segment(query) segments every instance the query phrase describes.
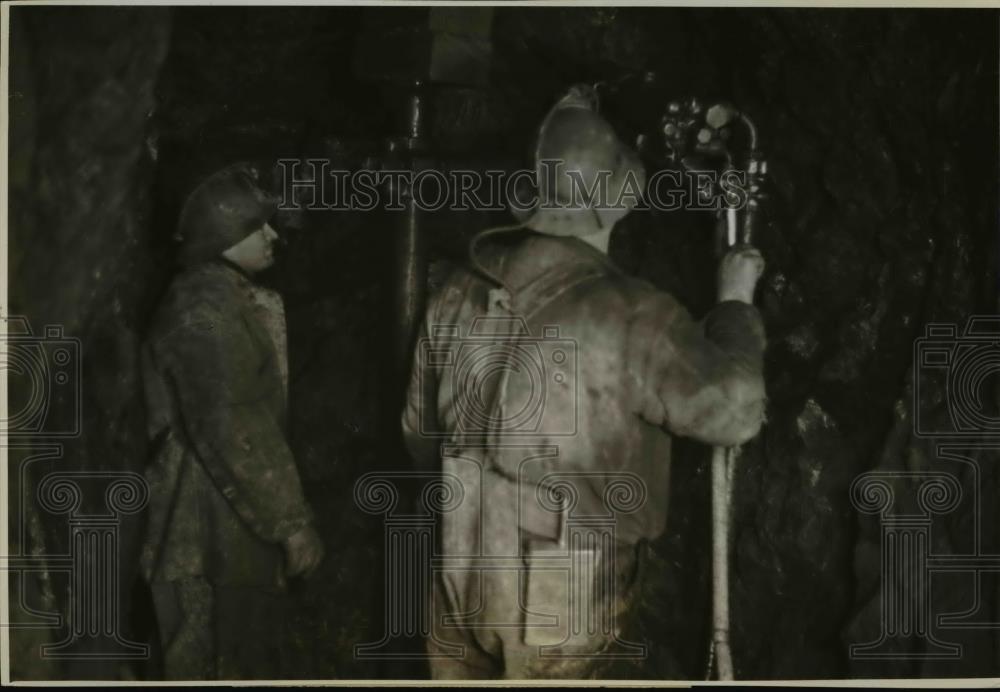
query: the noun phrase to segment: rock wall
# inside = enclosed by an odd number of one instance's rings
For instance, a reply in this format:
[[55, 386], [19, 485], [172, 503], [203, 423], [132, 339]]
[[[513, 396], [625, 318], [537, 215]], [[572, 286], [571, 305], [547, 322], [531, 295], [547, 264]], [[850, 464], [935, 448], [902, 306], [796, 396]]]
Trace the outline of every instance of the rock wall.
[[[141, 471], [145, 461], [145, 429], [138, 369], [138, 344], [156, 285], [150, 280], [160, 246], [151, 231], [152, 185], [156, 153], [150, 117], [155, 109], [154, 89], [169, 41], [169, 12], [162, 9], [27, 7], [11, 8], [11, 125], [10, 134], [9, 313], [26, 318], [52, 358], [58, 341], [80, 339], [70, 366], [79, 366], [79, 378], [72, 375], [64, 385], [52, 379], [47, 411], [31, 444], [59, 443], [54, 457], [24, 465], [29, 491], [49, 472]], [[14, 675], [41, 676], [117, 677], [117, 662], [40, 661], [33, 631], [24, 630], [27, 652], [15, 661]], [[12, 526], [25, 519], [40, 522], [33, 543], [13, 548], [59, 556], [70, 552], [67, 517], [40, 509], [36, 517], [30, 495], [24, 505], [12, 498]], [[130, 515], [120, 524], [121, 576], [121, 634], [136, 636], [129, 626], [141, 515]], [[43, 590], [65, 611], [71, 585], [64, 575], [53, 574]], [[12, 412], [30, 399], [25, 376], [10, 379]], [[105, 512], [103, 492], [84, 491], [81, 513]], [[16, 486], [28, 452], [13, 448], [10, 459], [12, 488]], [[79, 421], [78, 436], [53, 440], [47, 433], [73, 430]], [[56, 642], [68, 633], [63, 628], [50, 634]], [[60, 328], [61, 335], [46, 335], [45, 326]], [[73, 650], [80, 655], [89, 651], [84, 645]], [[53, 361], [52, 377], [62, 369]]]

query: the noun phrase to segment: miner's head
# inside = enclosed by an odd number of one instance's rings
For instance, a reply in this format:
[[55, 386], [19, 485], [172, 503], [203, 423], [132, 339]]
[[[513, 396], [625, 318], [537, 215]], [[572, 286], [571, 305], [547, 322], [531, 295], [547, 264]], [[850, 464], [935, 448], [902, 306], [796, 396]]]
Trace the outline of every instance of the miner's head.
[[608, 231], [640, 202], [645, 184], [645, 171], [638, 155], [620, 140], [612, 127], [596, 110], [596, 98], [588, 87], [578, 86], [573, 88], [551, 109], [540, 127], [536, 143], [535, 158], [538, 204], [526, 211], [512, 210], [528, 227], [543, 233], [584, 237]]
[[263, 226], [223, 252], [221, 256], [251, 274], [259, 272], [271, 266], [274, 262], [274, 247], [279, 237], [277, 233], [266, 221]]
[[190, 266], [222, 256], [251, 274], [270, 267], [274, 260], [274, 244], [278, 236], [268, 222], [274, 216], [279, 199], [265, 192], [258, 183], [259, 175], [254, 167], [245, 163], [237, 163], [214, 173], [200, 183], [188, 197], [182, 209], [178, 225], [178, 235], [181, 243], [179, 256], [181, 263]]

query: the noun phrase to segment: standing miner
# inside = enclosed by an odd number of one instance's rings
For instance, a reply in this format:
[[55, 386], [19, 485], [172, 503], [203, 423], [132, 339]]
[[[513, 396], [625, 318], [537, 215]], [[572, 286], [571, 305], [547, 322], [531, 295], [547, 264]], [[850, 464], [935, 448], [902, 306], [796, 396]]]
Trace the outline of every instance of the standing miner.
[[142, 570], [151, 587], [168, 679], [275, 678], [279, 676], [283, 598], [288, 576], [307, 575], [321, 562], [323, 551], [286, 437], [287, 356], [283, 307], [279, 295], [254, 284], [252, 276], [273, 264], [273, 245], [278, 236], [268, 223], [278, 204], [258, 186], [256, 171], [248, 165], [236, 164], [207, 177], [187, 198], [179, 219], [181, 273], [172, 282], [156, 316], [143, 351], [144, 380], [153, 458], [146, 475], [150, 486], [149, 526], [142, 556]]
[[[764, 263], [756, 249], [734, 249], [723, 258], [718, 275], [719, 304], [698, 324], [673, 297], [619, 271], [606, 256], [611, 229], [637, 202], [646, 178], [640, 162], [595, 110], [587, 92], [574, 89], [551, 110], [540, 128], [535, 155], [540, 203], [524, 215], [521, 238], [484, 233], [470, 270], [457, 270], [430, 300], [402, 424], [408, 447], [420, 466], [443, 465], [444, 477], [461, 482], [461, 507], [441, 515], [441, 549], [447, 568], [435, 573], [428, 644], [434, 678], [585, 678], [600, 674], [601, 654], [621, 648], [620, 625], [633, 608], [643, 543], [664, 531], [672, 435], [686, 436], [714, 445], [738, 445], [756, 435], [762, 422], [765, 400], [762, 367], [765, 339], [762, 321], [751, 300]], [[615, 514], [612, 539], [601, 547], [566, 539], [572, 516], [601, 518], [620, 481], [631, 483], [631, 506]], [[552, 576], [562, 554], [591, 558], [595, 569], [560, 580]], [[592, 617], [584, 628], [573, 625], [581, 607]]]

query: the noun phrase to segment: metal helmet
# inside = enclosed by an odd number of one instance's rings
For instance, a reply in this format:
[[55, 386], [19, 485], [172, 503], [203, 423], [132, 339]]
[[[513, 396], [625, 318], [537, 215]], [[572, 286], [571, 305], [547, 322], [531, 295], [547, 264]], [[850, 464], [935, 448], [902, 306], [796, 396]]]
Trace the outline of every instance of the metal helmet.
[[538, 202], [527, 210], [512, 208], [513, 213], [528, 227], [540, 232], [555, 235], [588, 236], [608, 229], [635, 206], [645, 186], [645, 170], [637, 154], [620, 140], [609, 123], [596, 112], [596, 100], [592, 88], [585, 86], [575, 86], [549, 111], [539, 130], [535, 153], [535, 161]]
[[179, 218], [177, 238], [180, 242], [180, 262], [191, 265], [214, 258], [263, 226], [276, 212], [279, 200], [262, 189], [258, 183], [259, 173], [251, 164], [236, 163], [214, 173], [200, 183], [190, 194], [184, 204]]

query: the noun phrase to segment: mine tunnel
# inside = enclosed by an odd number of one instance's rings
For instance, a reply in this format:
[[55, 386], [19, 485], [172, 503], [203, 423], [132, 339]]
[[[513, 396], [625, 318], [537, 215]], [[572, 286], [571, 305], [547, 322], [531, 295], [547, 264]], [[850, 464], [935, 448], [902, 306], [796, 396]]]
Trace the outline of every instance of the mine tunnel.
[[[176, 269], [174, 239], [182, 202], [200, 178], [235, 161], [253, 161], [277, 195], [293, 169], [305, 179], [314, 160], [348, 172], [366, 168], [510, 170], [532, 166], [532, 145], [545, 111], [573, 84], [599, 85], [603, 115], [629, 144], [660, 138], [668, 103], [687, 98], [738, 104], [755, 122], [770, 167], [764, 207], [754, 238], [767, 263], [755, 298], [766, 328], [766, 423], [743, 448], [732, 497], [731, 640], [737, 679], [995, 676], [1000, 668], [1000, 638], [995, 627], [932, 627], [933, 636], [896, 637], [881, 656], [854, 655], [883, 636], [883, 522], [852, 499], [852, 483], [864, 473], [886, 472], [900, 512], [914, 504], [918, 474], [943, 469], [958, 481], [963, 499], [933, 520], [933, 555], [999, 554], [995, 448], [977, 444], [942, 459], [934, 433], [954, 425], [945, 369], [917, 359], [931, 324], [955, 325], [934, 343], [956, 356], [970, 316], [997, 314], [998, 14], [991, 10], [587, 7], [10, 7], [7, 320], [52, 354], [68, 352], [75, 368], [66, 387], [55, 384], [35, 427], [8, 439], [10, 589], [13, 679], [159, 680], [162, 664], [153, 605], [137, 566], [147, 516], [127, 489], [109, 516], [109, 482], [142, 476], [150, 455], [139, 348]], [[426, 211], [404, 204], [399, 208], [279, 211], [284, 247], [261, 281], [284, 298], [288, 351], [288, 439], [327, 554], [314, 576], [291, 583], [285, 679], [428, 678], [427, 661], [395, 654], [414, 650], [413, 633], [390, 638], [379, 657], [357, 655], [387, 637], [385, 517], [359, 508], [355, 484], [365, 473], [414, 471], [400, 438], [399, 415], [424, 304], [450, 266], [464, 262], [474, 233], [513, 222], [507, 208]], [[615, 661], [603, 678], [704, 680], [711, 639], [710, 448], [676, 438], [669, 486], [658, 490], [669, 507], [666, 533], [649, 543], [635, 619], [624, 636], [648, 647], [645, 657]], [[615, 227], [608, 254], [621, 269], [676, 297], [698, 319], [713, 307], [717, 258], [713, 217], [703, 211], [635, 211]], [[112, 517], [114, 587], [103, 594], [114, 614], [112, 631], [93, 632], [74, 620], [81, 594], [76, 568], [91, 569], [98, 546], [73, 551], [82, 521]], [[931, 613], [977, 612], [976, 623], [1000, 622], [1000, 586], [995, 573], [957, 570], [936, 575], [925, 601]], [[11, 411], [31, 405], [37, 383], [8, 363]], [[997, 399], [995, 370], [975, 403], [995, 422]], [[936, 647], [957, 645], [962, 656], [933, 656]], [[53, 473], [74, 485], [60, 495]], [[401, 503], [415, 501], [404, 478]]]

